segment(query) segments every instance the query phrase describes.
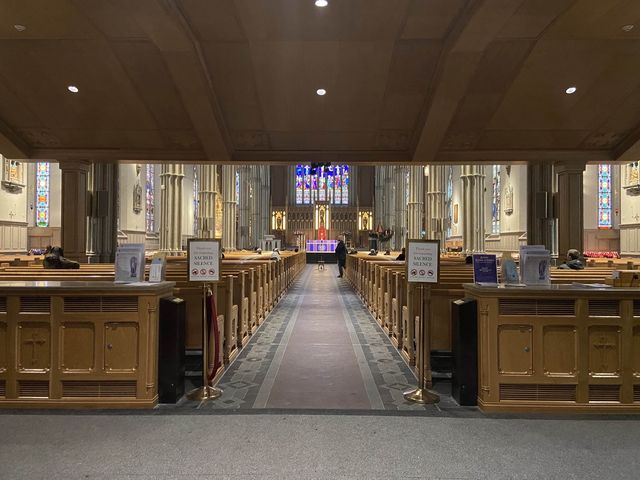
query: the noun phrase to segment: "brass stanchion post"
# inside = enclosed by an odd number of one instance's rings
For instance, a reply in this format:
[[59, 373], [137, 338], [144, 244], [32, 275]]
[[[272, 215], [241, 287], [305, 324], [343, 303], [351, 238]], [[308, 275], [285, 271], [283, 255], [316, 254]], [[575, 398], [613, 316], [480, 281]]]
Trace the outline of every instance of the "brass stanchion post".
[[412, 402], [422, 404], [429, 404], [438, 403], [440, 399], [438, 395], [431, 392], [426, 389], [426, 378], [430, 357], [429, 332], [430, 297], [431, 291], [429, 285], [426, 289], [425, 295], [425, 284], [420, 284], [421, 313], [420, 317], [418, 337], [421, 343], [419, 353], [420, 356], [416, 364], [418, 368], [418, 388], [405, 392], [404, 395], [405, 399]]
[[[207, 317], [207, 284], [203, 281], [202, 300], [202, 313], [203, 325], [202, 352], [203, 358], [202, 365], [203, 373], [202, 371], [203, 386], [195, 389], [188, 393], [187, 398], [190, 400], [194, 400], [203, 401], [217, 399], [222, 395], [222, 390], [212, 386], [210, 386], [208, 377], [209, 363], [209, 331]], [[214, 317], [213, 321], [218, 321]]]

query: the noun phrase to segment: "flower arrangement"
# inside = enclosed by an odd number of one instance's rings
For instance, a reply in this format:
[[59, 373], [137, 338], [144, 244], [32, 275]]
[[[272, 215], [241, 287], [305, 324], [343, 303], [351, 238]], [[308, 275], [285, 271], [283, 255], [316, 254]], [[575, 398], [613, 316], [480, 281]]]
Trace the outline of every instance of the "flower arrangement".
[[617, 259], [621, 258], [619, 253], [615, 251], [606, 251], [602, 252], [594, 251], [586, 251], [582, 253], [585, 258], [604, 258]]

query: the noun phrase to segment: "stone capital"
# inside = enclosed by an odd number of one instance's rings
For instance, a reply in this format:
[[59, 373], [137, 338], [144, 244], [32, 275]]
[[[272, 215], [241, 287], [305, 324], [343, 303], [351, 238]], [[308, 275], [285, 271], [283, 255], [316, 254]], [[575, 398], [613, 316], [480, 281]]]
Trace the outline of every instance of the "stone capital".
[[570, 162], [562, 161], [554, 164], [555, 171], [558, 175], [562, 175], [581, 174], [585, 171], [586, 167], [586, 162]]

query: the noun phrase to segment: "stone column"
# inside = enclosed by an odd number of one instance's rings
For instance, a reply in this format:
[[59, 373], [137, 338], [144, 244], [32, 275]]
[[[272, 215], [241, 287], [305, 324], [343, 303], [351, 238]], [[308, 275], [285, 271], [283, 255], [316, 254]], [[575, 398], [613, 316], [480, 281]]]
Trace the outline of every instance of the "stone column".
[[251, 172], [250, 181], [250, 193], [251, 197], [250, 206], [250, 233], [251, 245], [255, 247], [259, 247], [262, 236], [260, 212], [261, 194], [261, 190], [259, 184], [259, 166], [249, 166]]
[[395, 205], [393, 219], [394, 236], [391, 243], [397, 251], [405, 245], [405, 241], [407, 230], [407, 166], [395, 166], [394, 173]]
[[427, 201], [426, 212], [426, 229], [428, 239], [439, 239], [442, 247], [444, 244], [444, 219], [446, 218], [445, 207], [445, 193], [446, 187], [445, 170], [445, 166], [439, 165], [429, 165], [429, 174], [427, 182], [427, 192], [426, 197]]
[[583, 190], [583, 173], [585, 169], [585, 163], [557, 163], [554, 168], [557, 174], [558, 238], [558, 255], [563, 257], [569, 249], [576, 249], [583, 253], [584, 235]]
[[239, 231], [238, 235], [239, 241], [238, 246], [241, 248], [249, 247], [250, 241], [249, 233], [250, 229], [250, 166], [244, 166], [239, 168], [240, 179], [240, 185], [239, 214]]
[[161, 173], [161, 205], [160, 232], [160, 250], [169, 253], [182, 253], [182, 222], [183, 212], [182, 185], [184, 177], [184, 169], [182, 164], [162, 164]]
[[[119, 170], [117, 165], [112, 163], [94, 163], [91, 168], [89, 176], [90, 206], [90, 211], [88, 212], [87, 259], [89, 263], [106, 263], [115, 261], [115, 253], [117, 245], [117, 216], [118, 174]], [[135, 195], [135, 192], [124, 192], [122, 194]]]
[[384, 201], [385, 168], [386, 167], [375, 166], [375, 182], [374, 215], [372, 230], [377, 230], [378, 225], [384, 225], [384, 213], [383, 209]]
[[387, 165], [385, 174], [384, 199], [384, 218], [382, 226], [384, 228], [390, 228], [394, 225], [395, 195], [395, 189], [393, 172], [393, 167]]
[[484, 167], [479, 165], [463, 165], [461, 175], [463, 195], [463, 248], [468, 253], [480, 252], [484, 251], [484, 246], [485, 230], [484, 225], [485, 221], [484, 210]]
[[554, 217], [552, 206], [552, 200], [555, 182], [553, 165], [549, 164], [528, 164], [527, 169], [527, 243], [530, 245], [543, 245], [551, 252], [557, 256], [556, 225], [556, 221]]
[[260, 166], [259, 169], [260, 173], [256, 187], [260, 189], [261, 199], [260, 203], [258, 206], [258, 210], [260, 214], [261, 232], [260, 240], [266, 235], [270, 233], [271, 206], [270, 185], [270, 166]]
[[222, 247], [228, 251], [236, 250], [236, 168], [231, 165], [224, 165], [222, 168], [222, 190], [224, 206], [224, 213]]
[[91, 166], [88, 161], [61, 161], [59, 165], [61, 170], [61, 238], [64, 257], [81, 262], [87, 262], [86, 248], [87, 238], [87, 220], [88, 176]]
[[422, 238], [424, 207], [423, 199], [424, 197], [424, 166], [411, 166], [409, 169], [409, 191], [408, 214], [407, 213], [408, 221], [407, 238], [416, 239]]
[[216, 179], [216, 165], [199, 165], [198, 170], [199, 179], [198, 198], [199, 205], [198, 212], [198, 237], [203, 238], [214, 238], [215, 234], [215, 198], [217, 190]]

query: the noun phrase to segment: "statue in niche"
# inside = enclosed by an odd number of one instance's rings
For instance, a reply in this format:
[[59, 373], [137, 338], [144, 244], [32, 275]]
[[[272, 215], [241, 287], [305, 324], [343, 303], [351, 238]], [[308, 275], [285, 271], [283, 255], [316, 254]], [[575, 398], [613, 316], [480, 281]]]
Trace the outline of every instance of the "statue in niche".
[[369, 217], [367, 213], [364, 213], [362, 216], [362, 230], [368, 230], [368, 223]]
[[510, 184], [505, 188], [504, 199], [504, 211], [505, 215], [511, 215], [513, 212], [513, 188]]
[[276, 213], [276, 230], [282, 230], [282, 216], [279, 212], [277, 215]]
[[142, 210], [142, 188], [138, 181], [133, 189], [133, 211], [137, 214], [141, 212]]

